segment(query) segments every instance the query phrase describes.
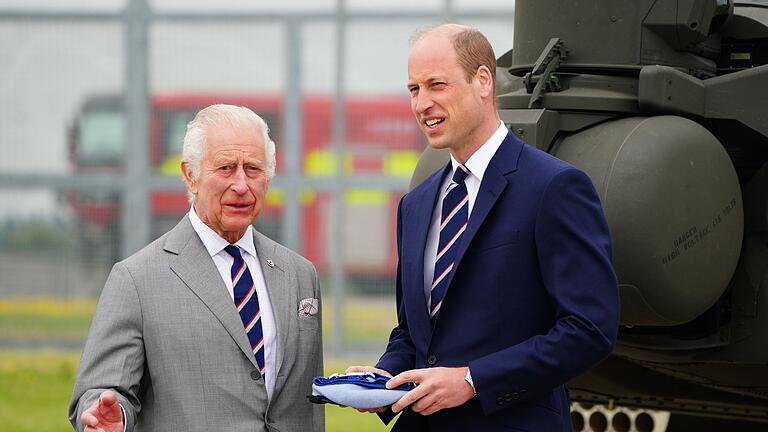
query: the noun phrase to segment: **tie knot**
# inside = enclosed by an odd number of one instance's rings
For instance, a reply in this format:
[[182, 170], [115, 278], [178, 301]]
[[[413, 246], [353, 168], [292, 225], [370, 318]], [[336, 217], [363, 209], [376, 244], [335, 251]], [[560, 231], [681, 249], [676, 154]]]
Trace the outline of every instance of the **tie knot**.
[[452, 180], [454, 182], [458, 184], [459, 184], [463, 183], [466, 178], [469, 174], [469, 170], [465, 167], [462, 165], [458, 165], [458, 166], [453, 175]]
[[224, 250], [234, 258], [237, 259], [242, 259], [242, 257], [240, 251], [238, 247], [234, 245], [229, 245], [224, 248]]

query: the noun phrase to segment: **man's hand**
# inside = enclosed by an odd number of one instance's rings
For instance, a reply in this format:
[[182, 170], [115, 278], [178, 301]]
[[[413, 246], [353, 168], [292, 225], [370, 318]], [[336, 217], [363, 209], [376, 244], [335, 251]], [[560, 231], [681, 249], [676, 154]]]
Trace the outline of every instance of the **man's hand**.
[[81, 416], [80, 420], [84, 427], [84, 432], [123, 432], [124, 428], [122, 411], [118, 402], [116, 394], [110, 390], [105, 390], [100, 396]]
[[474, 391], [469, 383], [465, 379], [468, 367], [450, 368], [438, 367], [436, 368], [416, 369], [403, 372], [392, 378], [387, 384], [387, 388], [393, 388], [408, 382], [416, 383], [417, 387], [407, 393], [391, 407], [393, 412], [397, 413], [410, 405], [413, 411], [423, 415], [429, 415], [443, 409], [457, 407], [474, 397]]
[[[372, 372], [380, 374], [386, 376], [391, 377], [392, 375], [388, 371], [370, 366], [351, 366], [346, 369], [345, 374], [354, 373], [363, 373]], [[386, 407], [379, 407], [381, 408], [358, 409], [359, 412], [382, 412], [386, 411]]]

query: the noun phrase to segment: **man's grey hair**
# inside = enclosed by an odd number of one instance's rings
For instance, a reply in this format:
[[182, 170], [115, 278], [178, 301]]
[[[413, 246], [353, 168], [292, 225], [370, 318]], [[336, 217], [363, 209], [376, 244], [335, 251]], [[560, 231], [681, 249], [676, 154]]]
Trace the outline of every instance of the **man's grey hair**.
[[[187, 129], [184, 139], [182, 151], [182, 159], [187, 165], [191, 172], [191, 176], [195, 180], [199, 179], [201, 172], [201, 162], [206, 149], [207, 132], [213, 128], [220, 127], [245, 128], [254, 127], [261, 132], [265, 151], [267, 177], [271, 180], [275, 176], [276, 156], [275, 143], [269, 138], [269, 127], [263, 119], [248, 108], [239, 106], [220, 104], [216, 104], [207, 107], [198, 112], [194, 119], [187, 125]], [[190, 203], [194, 200], [194, 196], [189, 192]]]

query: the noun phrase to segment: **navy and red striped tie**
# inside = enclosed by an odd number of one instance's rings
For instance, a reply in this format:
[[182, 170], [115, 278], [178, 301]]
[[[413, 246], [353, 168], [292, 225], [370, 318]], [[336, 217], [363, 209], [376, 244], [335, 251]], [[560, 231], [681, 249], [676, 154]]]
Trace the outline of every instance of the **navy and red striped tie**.
[[262, 376], [265, 371], [265, 355], [264, 340], [259, 302], [254, 283], [250, 272], [246, 264], [243, 259], [238, 247], [234, 245], [227, 245], [224, 250], [235, 259], [231, 268], [231, 275], [234, 292], [234, 302], [244, 326], [247, 335], [259, 369]]
[[465, 180], [469, 173], [468, 169], [460, 164], [455, 171], [447, 193], [443, 200], [438, 248], [436, 257], [435, 270], [431, 289], [430, 302], [430, 318], [434, 324], [447, 290], [447, 277], [454, 268], [455, 257], [468, 222], [468, 195]]

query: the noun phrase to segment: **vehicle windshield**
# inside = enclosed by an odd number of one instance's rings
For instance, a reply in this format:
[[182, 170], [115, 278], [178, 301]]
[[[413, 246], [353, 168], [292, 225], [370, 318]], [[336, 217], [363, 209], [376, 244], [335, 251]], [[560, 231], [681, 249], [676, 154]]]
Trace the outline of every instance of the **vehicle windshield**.
[[116, 164], [122, 161], [125, 145], [125, 120], [121, 111], [94, 111], [84, 113], [81, 119], [79, 127], [79, 142], [77, 148], [77, 154], [78, 162], [82, 164], [93, 165]]
[[181, 175], [180, 166], [182, 147], [187, 125], [194, 117], [197, 111], [191, 110], [184, 111], [172, 111], [163, 113], [160, 117], [162, 125], [162, 142], [161, 147], [162, 151], [159, 168], [159, 172], [165, 175], [169, 175], [176, 176]]

